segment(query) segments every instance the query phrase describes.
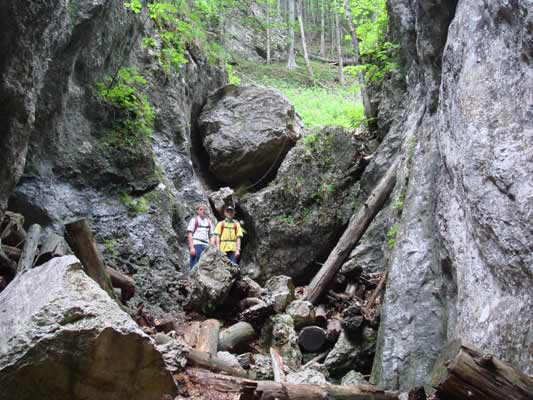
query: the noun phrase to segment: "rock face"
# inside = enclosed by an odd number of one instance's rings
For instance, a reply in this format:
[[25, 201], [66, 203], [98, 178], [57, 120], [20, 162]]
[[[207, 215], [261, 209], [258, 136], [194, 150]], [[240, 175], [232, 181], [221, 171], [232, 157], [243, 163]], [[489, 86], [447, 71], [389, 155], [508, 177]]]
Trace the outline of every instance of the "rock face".
[[0, 399], [15, 399], [28, 400], [42, 397], [50, 400], [101, 398], [117, 400], [122, 399], [148, 399], [159, 400], [164, 394], [173, 395], [175, 388], [171, 374], [167, 371], [161, 354], [130, 317], [90, 278], [83, 271], [81, 265], [74, 256], [66, 256], [54, 259], [40, 267], [18, 276], [0, 295], [0, 384], [2, 388]]
[[[432, 366], [447, 342], [455, 338], [461, 338], [528, 373], [533, 373], [529, 345], [532, 341], [533, 288], [531, 211], [533, 196], [531, 150], [529, 144], [533, 135], [533, 116], [531, 112], [533, 79], [533, 18], [530, 1], [436, 1], [432, 2], [397, 0], [389, 2], [393, 40], [401, 44], [401, 64], [406, 73], [405, 90], [399, 84], [388, 88], [394, 95], [382, 103], [380, 112], [391, 137], [387, 139], [389, 154], [400, 147], [405, 156], [403, 171], [407, 170], [408, 186], [391, 260], [373, 379], [375, 383], [393, 388], [405, 388], [428, 383]], [[389, 146], [399, 138], [403, 141], [400, 145]]]
[[288, 151], [303, 134], [303, 126], [292, 104], [277, 91], [265, 87], [227, 85], [210, 96], [199, 117], [198, 124], [204, 147], [209, 155], [209, 171], [222, 182], [236, 184], [251, 180], [257, 180], [270, 173], [274, 173]]
[[315, 317], [315, 311], [313, 306], [311, 302], [300, 300], [294, 300], [287, 308], [286, 313], [290, 315], [293, 319], [295, 327], [299, 328], [304, 326], [313, 324]]
[[[208, 202], [191, 164], [191, 147], [195, 148], [195, 138], [191, 133], [192, 122], [209, 93], [225, 83], [225, 71], [214, 65], [210, 65], [197, 49], [190, 49], [194, 61], [163, 74], [152, 49], [141, 47], [141, 37], [154, 31], [150, 19], [142, 29], [142, 19], [127, 10], [121, 1], [95, 1], [35, 2], [23, 0], [5, 6], [6, 12], [0, 14], [2, 36], [0, 70], [0, 99], [1, 104], [0, 131], [5, 132], [0, 144], [0, 211], [4, 206], [24, 165], [25, 153], [28, 148], [26, 167], [16, 191], [10, 200], [10, 208], [23, 213], [28, 223], [38, 222], [47, 229], [60, 233], [64, 222], [80, 217], [88, 217], [98, 242], [105, 244], [104, 253], [106, 259], [134, 274], [137, 289], [133, 304], [143, 303], [151, 312], [179, 314], [177, 282], [188, 263], [185, 234], [187, 220], [194, 214], [193, 205], [199, 201]], [[96, 85], [114, 75], [121, 66], [134, 68], [148, 81], [143, 89], [155, 111], [154, 131], [150, 139], [138, 141], [133, 147], [127, 140], [118, 140], [111, 132], [121, 112], [98, 99]]]
[[376, 342], [376, 332], [370, 328], [366, 327], [360, 336], [355, 339], [349, 338], [343, 330], [333, 349], [329, 353], [324, 362], [325, 366], [333, 376], [340, 376], [351, 369], [355, 369], [359, 371], [367, 371], [371, 368]]
[[300, 276], [309, 267], [317, 268], [313, 261], [323, 261], [340, 236], [354, 209], [358, 206], [357, 197], [359, 190], [357, 183], [366, 164], [362, 157], [363, 140], [359, 140], [355, 132], [336, 127], [327, 127], [320, 130], [316, 130], [299, 141], [283, 161], [276, 178], [268, 187], [246, 197], [240, 202], [251, 234], [251, 239], [243, 254], [243, 267], [245, 272], [262, 280], [277, 274], [282, 274], [294, 277]]

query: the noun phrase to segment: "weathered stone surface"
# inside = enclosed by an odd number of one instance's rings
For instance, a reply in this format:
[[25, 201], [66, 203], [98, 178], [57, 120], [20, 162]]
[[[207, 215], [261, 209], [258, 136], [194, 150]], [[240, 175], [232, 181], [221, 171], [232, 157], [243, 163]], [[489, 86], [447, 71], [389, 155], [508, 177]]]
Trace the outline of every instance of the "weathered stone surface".
[[210, 313], [225, 302], [239, 271], [238, 266], [230, 262], [225, 254], [213, 246], [209, 246], [202, 254], [200, 259], [189, 279], [185, 288], [188, 292], [186, 308], [200, 311], [206, 313]]
[[365, 385], [369, 384], [369, 383], [361, 373], [353, 370], [351, 370], [342, 377], [341, 381], [341, 385]]
[[277, 91], [264, 87], [227, 85], [210, 96], [198, 120], [199, 128], [203, 144], [209, 156], [209, 171], [221, 181], [233, 184], [257, 180], [269, 173], [274, 174], [286, 154], [303, 134], [302, 124], [291, 103]]
[[531, 73], [533, 22], [530, 2], [521, 0], [510, 3], [505, 1], [431, 2], [401, 0], [389, 2], [394, 40], [401, 44], [402, 68], [406, 73], [407, 90], [403, 91], [404, 101], [395, 109], [384, 103], [382, 110], [389, 119], [391, 132], [402, 135], [409, 182], [395, 246], [391, 256], [389, 282], [386, 293], [373, 380], [377, 384], [393, 388], [409, 388], [417, 384], [428, 384], [432, 367], [447, 342], [459, 337], [527, 372], [532, 373], [531, 357], [528, 347], [533, 339], [531, 327], [533, 273], [531, 215], [533, 192], [530, 140], [533, 134], [533, 119], [531, 112], [533, 77]]
[[[141, 37], [154, 32], [151, 20], [141, 25], [141, 18], [128, 11], [121, 1], [44, 1], [37, 3], [24, 0], [6, 4], [0, 18], [2, 34], [0, 69], [0, 131], [4, 133], [0, 145], [0, 211], [4, 206], [23, 168], [24, 173], [9, 203], [13, 210], [21, 211], [30, 223], [38, 222], [47, 230], [62, 234], [62, 223], [82, 216], [87, 217], [99, 243], [105, 243], [104, 253], [106, 260], [134, 275], [137, 290], [131, 304], [142, 302], [149, 311], [179, 315], [181, 297], [177, 285], [182, 270], [187, 271], [188, 255], [184, 233], [196, 201], [207, 201], [200, 182], [193, 169], [191, 157], [195, 162], [196, 136], [191, 132], [194, 120], [208, 93], [223, 85], [226, 78], [223, 70], [209, 63], [197, 49], [190, 47], [191, 61], [176, 70], [167, 71], [165, 79], [153, 50], [141, 47]], [[96, 83], [114, 75], [119, 67], [134, 67], [147, 79], [146, 94], [155, 111], [155, 127], [152, 137], [132, 145], [126, 139], [113, 141], [113, 128], [122, 115], [121, 111], [102, 102], [95, 94]], [[23, 166], [28, 142], [27, 163]]]
[[301, 300], [296, 300], [291, 302], [287, 308], [286, 313], [292, 317], [296, 328], [299, 328], [304, 326], [313, 324], [315, 319], [315, 311], [313, 306], [310, 302]]
[[271, 277], [266, 283], [264, 287], [270, 291], [270, 296], [274, 303], [274, 310], [279, 313], [284, 311], [287, 306], [294, 300], [295, 294], [295, 287], [290, 277], [282, 275]]
[[300, 370], [296, 372], [290, 372], [286, 377], [286, 382], [290, 384], [314, 384], [318, 385], [327, 383], [327, 380], [324, 374], [314, 369], [309, 368], [305, 368]]
[[293, 370], [298, 370], [302, 361], [302, 355], [297, 342], [297, 338], [292, 317], [286, 314], [277, 314], [271, 318], [262, 328], [260, 341], [263, 347], [267, 349], [274, 347], [278, 350], [284, 361], [284, 364], [289, 368]]
[[377, 332], [369, 328], [364, 328], [362, 335], [356, 339], [350, 339], [345, 332], [342, 332], [337, 342], [326, 358], [324, 364], [333, 376], [339, 376], [354, 368], [360, 371], [369, 371], [372, 365], [377, 336]]
[[229, 352], [225, 351], [218, 351], [217, 353], [217, 357], [226, 362], [228, 366], [230, 366], [234, 367], [241, 368], [241, 365], [238, 358], [236, 356]]
[[270, 356], [259, 354], [253, 354], [250, 369], [251, 378], [259, 380], [273, 380], [274, 378]]
[[356, 132], [337, 127], [327, 127], [315, 130], [299, 142], [289, 153], [283, 162], [274, 181], [267, 187], [242, 199], [240, 204], [247, 224], [253, 233], [243, 255], [243, 267], [246, 273], [262, 281], [274, 275], [283, 274], [295, 277], [302, 275], [309, 268], [316, 268], [315, 262], [322, 262], [336, 243], [355, 208], [358, 207], [357, 198], [359, 191], [357, 182], [366, 164], [362, 157], [364, 141]]
[[209, 194], [209, 199], [214, 208], [221, 218], [224, 216], [224, 210], [225, 206], [230, 205], [234, 205], [234, 191], [229, 187], [224, 187], [216, 191]]
[[37, 398], [45, 398], [51, 400], [101, 398], [117, 400], [122, 399], [148, 399], [159, 400], [165, 394], [173, 394], [175, 389], [171, 374], [166, 370], [162, 355], [128, 315], [90, 278], [84, 273], [78, 260], [73, 255], [53, 259], [44, 265], [16, 277], [0, 295], [0, 373], [1, 399], [12, 399], [29, 400]]

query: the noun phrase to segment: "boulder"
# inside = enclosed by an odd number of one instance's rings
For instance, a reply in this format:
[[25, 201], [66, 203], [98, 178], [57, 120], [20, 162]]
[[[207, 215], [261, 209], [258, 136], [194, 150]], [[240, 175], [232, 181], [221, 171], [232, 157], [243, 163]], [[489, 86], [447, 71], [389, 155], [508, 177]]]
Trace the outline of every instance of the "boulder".
[[265, 287], [270, 291], [271, 297], [274, 303], [274, 310], [277, 312], [283, 312], [288, 305], [288, 304], [292, 302], [295, 296], [295, 287], [290, 277], [282, 275], [278, 275], [271, 278], [266, 282]]
[[304, 326], [313, 324], [315, 319], [315, 311], [313, 306], [310, 302], [302, 300], [296, 300], [291, 302], [287, 308], [286, 313], [292, 317], [296, 328], [299, 328]]
[[262, 178], [266, 174], [274, 174], [287, 153], [304, 133], [302, 124], [292, 104], [278, 92], [272, 89], [252, 86], [240, 87], [233, 85], [227, 85], [216, 92], [209, 98], [198, 120], [199, 129], [203, 145], [209, 156], [209, 171], [221, 181], [233, 185]]
[[364, 322], [364, 318], [362, 314], [360, 306], [351, 306], [342, 311], [342, 316], [341, 325], [345, 332], [350, 336], [354, 336], [359, 334], [362, 328]]
[[370, 371], [372, 364], [376, 343], [377, 333], [370, 328], [364, 328], [361, 336], [356, 339], [350, 339], [343, 330], [334, 347], [326, 357], [324, 364], [333, 376], [339, 376], [353, 368], [362, 371]]
[[355, 370], [351, 370], [342, 377], [341, 381], [341, 385], [367, 385], [370, 383], [365, 379], [364, 375], [359, 372], [353, 371]]
[[147, 399], [160, 400], [162, 396], [175, 394], [175, 388], [171, 374], [167, 371], [162, 355], [154, 346], [150, 338], [141, 331], [133, 320], [90, 278], [85, 274], [79, 261], [73, 255], [53, 259], [42, 266], [17, 276], [0, 295], [0, 384], [2, 388], [0, 399], [32, 400], [37, 398], [54, 400], [71, 399]]
[[238, 266], [230, 262], [225, 254], [213, 246], [209, 246], [202, 254], [198, 263], [195, 267], [185, 287], [188, 293], [186, 308], [192, 310], [196, 310], [208, 314], [224, 303], [237, 277], [239, 271]]
[[290, 372], [286, 377], [286, 382], [290, 384], [313, 384], [317, 385], [326, 384], [327, 380], [324, 374], [314, 369], [309, 368], [305, 368], [300, 370], [296, 372]]
[[224, 210], [225, 206], [230, 205], [234, 205], [235, 201], [233, 195], [234, 197], [234, 190], [228, 187], [222, 187], [217, 191], [209, 193], [209, 199], [213, 207], [221, 218], [224, 216]]
[[226, 365], [230, 367], [234, 367], [238, 369], [242, 368], [239, 360], [236, 356], [229, 352], [225, 351], [218, 351], [216, 356], [226, 363]]
[[278, 350], [283, 359], [285, 365], [292, 370], [298, 370], [301, 365], [302, 359], [302, 355], [297, 342], [297, 338], [292, 317], [286, 314], [277, 314], [271, 318], [263, 327], [261, 334], [261, 343], [264, 348], [267, 349], [274, 347]]
[[243, 258], [244, 272], [261, 282], [275, 275], [282, 274], [299, 278], [308, 268], [316, 269], [316, 262], [323, 262], [337, 242], [352, 214], [363, 203], [356, 200], [359, 192], [358, 181], [367, 162], [363, 157], [365, 141], [352, 131], [339, 127], [327, 127], [320, 129], [315, 129], [296, 144], [282, 163], [275, 179], [266, 188], [241, 198], [240, 205], [249, 229], [252, 233]]

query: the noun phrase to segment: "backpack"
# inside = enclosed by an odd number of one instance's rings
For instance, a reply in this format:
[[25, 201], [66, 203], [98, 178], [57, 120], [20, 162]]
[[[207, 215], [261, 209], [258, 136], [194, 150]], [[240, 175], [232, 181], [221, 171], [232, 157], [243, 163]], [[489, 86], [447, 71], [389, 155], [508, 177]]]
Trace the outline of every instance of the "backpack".
[[[195, 217], [194, 228], [194, 229], [192, 233], [194, 235], [199, 225], [199, 221], [198, 217]], [[211, 221], [212, 220], [208, 219], [208, 226], [210, 231], [212, 230], [212, 226]]]
[[[236, 239], [237, 237], [237, 231], [238, 223], [237, 221], [233, 221], [233, 225], [234, 235]], [[221, 224], [221, 228], [220, 237], [222, 237], [224, 231], [225, 225], [225, 221], [222, 221]]]

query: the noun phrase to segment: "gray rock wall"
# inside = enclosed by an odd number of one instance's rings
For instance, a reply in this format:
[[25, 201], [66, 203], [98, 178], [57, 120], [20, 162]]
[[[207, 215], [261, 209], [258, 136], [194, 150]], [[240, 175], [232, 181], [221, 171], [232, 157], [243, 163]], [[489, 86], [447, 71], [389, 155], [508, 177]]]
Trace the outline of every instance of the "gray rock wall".
[[[186, 223], [197, 201], [206, 201], [201, 183], [194, 171], [191, 161], [191, 136], [195, 118], [209, 92], [225, 84], [225, 74], [219, 66], [209, 64], [198, 49], [188, 48], [189, 62], [176, 71], [163, 72], [152, 50], [140, 48], [142, 36], [152, 33], [151, 23], [143, 15], [136, 17], [125, 9], [121, 0], [89, 2], [75, 0], [67, 2], [40, 2], [37, 9], [28, 0], [7, 5], [0, 16], [3, 32], [19, 37], [3, 44], [2, 97], [8, 111], [2, 117], [2, 128], [7, 127], [8, 141], [0, 140], [6, 164], [8, 177], [0, 176], [2, 197], [10, 191], [24, 163], [24, 150], [29, 143], [28, 157], [23, 176], [10, 202], [10, 208], [23, 213], [28, 222], [39, 222], [49, 229], [61, 232], [64, 223], [75, 218], [88, 217], [107, 260], [135, 275], [137, 290], [133, 303], [146, 302], [153, 311], [176, 314], [179, 297], [176, 281], [189, 262], [185, 242]], [[148, 80], [144, 90], [155, 110], [155, 129], [151, 139], [132, 146], [122, 142], [109, 145], [109, 136], [121, 116], [117, 109], [103, 103], [96, 95], [96, 83], [113, 76], [120, 67], [135, 67]], [[16, 18], [10, 19], [10, 12], [15, 12]], [[118, 259], [129, 258], [129, 264]], [[2, 198], [0, 210], [7, 200]]]
[[[389, 1], [393, 37], [401, 40], [407, 100], [402, 107], [382, 101], [382, 115], [388, 117], [389, 135], [404, 137], [400, 153], [408, 170], [408, 187], [395, 246], [392, 251], [389, 276], [373, 378], [379, 385], [404, 388], [417, 384], [427, 384], [433, 363], [447, 341], [459, 337], [529, 373], [533, 364], [531, 356], [533, 301], [530, 290], [533, 285], [532, 255], [533, 231], [530, 224], [533, 194], [531, 179], [533, 169], [531, 144], [533, 136], [532, 91], [533, 26], [530, 1], [487, 1], [475, 0], [454, 2]], [[406, 144], [410, 131], [417, 140], [411, 158]], [[444, 28], [453, 15], [449, 29]]]

